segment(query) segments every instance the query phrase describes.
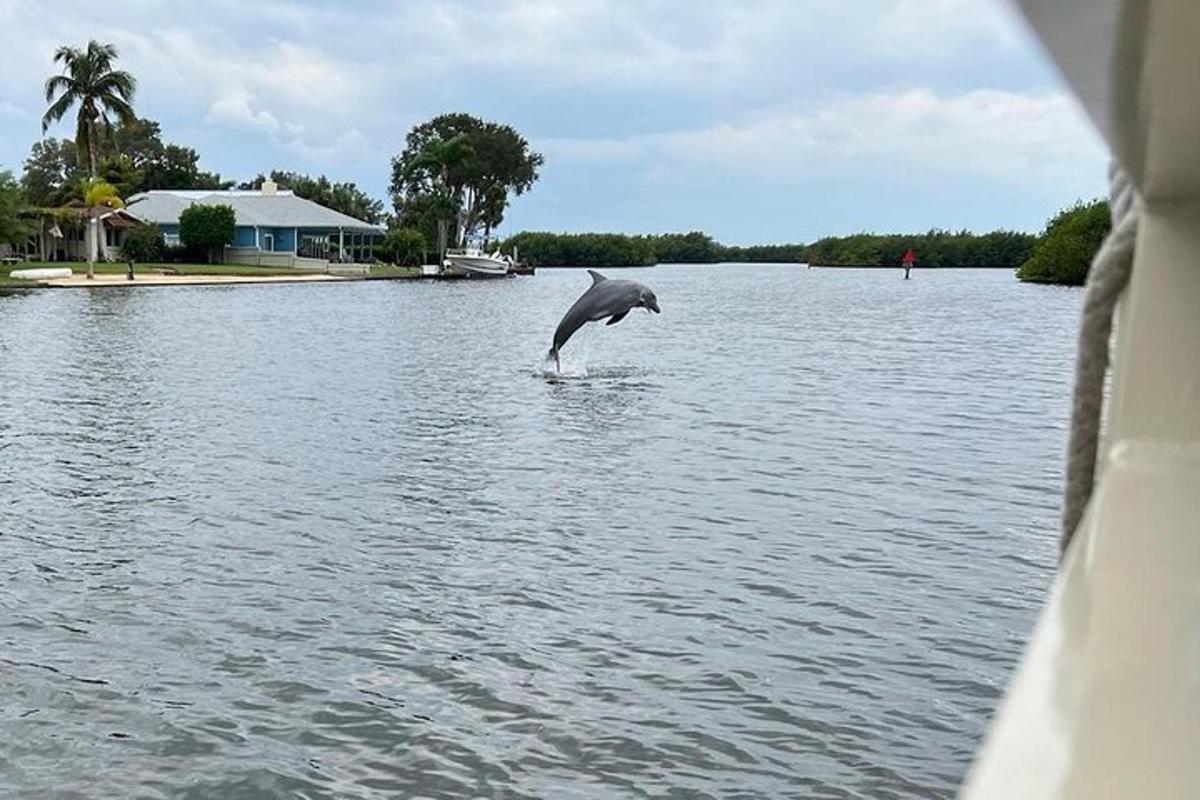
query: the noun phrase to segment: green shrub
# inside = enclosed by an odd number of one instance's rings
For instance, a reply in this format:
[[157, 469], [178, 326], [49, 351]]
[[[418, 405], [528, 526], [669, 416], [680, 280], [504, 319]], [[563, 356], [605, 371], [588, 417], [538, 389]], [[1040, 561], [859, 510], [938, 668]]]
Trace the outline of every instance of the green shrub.
[[418, 266], [422, 264], [427, 246], [426, 238], [419, 230], [412, 228], [389, 229], [380, 247], [380, 258], [389, 263], [407, 266]]
[[122, 258], [128, 262], [139, 263], [148, 263], [160, 261], [163, 255], [164, 243], [161, 232], [157, 225], [148, 224], [127, 230], [121, 248]]
[[15, 246], [23, 244], [33, 232], [33, 227], [25, 217], [25, 213], [29, 208], [24, 191], [11, 172], [5, 170], [0, 172], [0, 243]]
[[185, 209], [180, 216], [180, 241], [186, 248], [204, 251], [207, 255], [208, 262], [213, 263], [215, 256], [223, 254], [225, 247], [233, 243], [236, 231], [236, 217], [233, 208], [227, 205], [202, 205], [196, 204]]
[[1095, 200], [1089, 203], [1079, 203], [1060, 212], [1051, 219], [1029, 258], [1017, 269], [1017, 276], [1021, 281], [1077, 285], [1085, 284], [1091, 262], [1112, 226], [1108, 204], [1102, 200]]

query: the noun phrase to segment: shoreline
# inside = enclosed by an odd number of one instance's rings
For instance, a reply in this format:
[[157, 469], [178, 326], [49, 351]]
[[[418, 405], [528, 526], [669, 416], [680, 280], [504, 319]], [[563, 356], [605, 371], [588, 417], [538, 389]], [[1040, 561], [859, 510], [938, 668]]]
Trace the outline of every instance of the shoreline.
[[125, 275], [111, 274], [96, 274], [91, 280], [82, 274], [69, 277], [50, 279], [35, 282], [37, 286], [48, 288], [108, 288], [152, 286], [249, 284], [336, 282], [357, 279], [353, 277], [321, 274], [259, 276], [237, 275], [138, 275], [131, 281]]
[[305, 284], [368, 281], [464, 280], [470, 277], [449, 274], [427, 275], [417, 269], [389, 266], [370, 272], [330, 270], [326, 272], [270, 269], [236, 265], [168, 265], [150, 264], [137, 266], [133, 281], [127, 278], [124, 267], [110, 263], [98, 264], [93, 278], [89, 279], [82, 269], [69, 276], [26, 279], [11, 278], [7, 273], [18, 267], [0, 271], [0, 288], [6, 292], [52, 289], [101, 289], [173, 286], [208, 286], [301, 283]]
[[185, 286], [266, 285], [291, 284], [320, 284], [361, 282], [422, 281], [446, 281], [485, 280], [455, 275], [404, 275], [350, 276], [321, 274], [260, 276], [208, 275], [138, 275], [132, 282], [123, 275], [98, 275], [89, 280], [83, 275], [38, 281], [0, 282], [0, 292], [16, 292], [52, 289], [107, 289]]

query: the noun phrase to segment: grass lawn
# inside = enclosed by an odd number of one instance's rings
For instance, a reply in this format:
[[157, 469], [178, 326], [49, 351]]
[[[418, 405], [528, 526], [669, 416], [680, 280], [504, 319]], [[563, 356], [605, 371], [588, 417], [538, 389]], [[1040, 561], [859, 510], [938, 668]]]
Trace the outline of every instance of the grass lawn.
[[[205, 276], [257, 276], [262, 277], [313, 274], [313, 270], [290, 268], [228, 264], [193, 264], [135, 264], [135, 274], [155, 275], [160, 273]], [[11, 288], [34, 288], [38, 286], [37, 282], [12, 279], [9, 274], [14, 270], [36, 268], [55, 268], [68, 267], [77, 275], [84, 275], [87, 271], [87, 264], [80, 262], [24, 262], [24, 263], [0, 265], [0, 287]], [[374, 279], [409, 278], [420, 277], [422, 268], [379, 264], [374, 264], [367, 278]], [[127, 264], [97, 262], [94, 270], [96, 274], [113, 275], [125, 275]]]
[[[135, 274], [157, 274], [161, 272], [193, 275], [268, 276], [305, 274], [311, 271], [291, 268], [267, 267], [226, 264], [135, 264]], [[37, 268], [49, 268], [68, 267], [77, 275], [87, 274], [87, 264], [80, 262], [27, 262], [17, 264], [0, 266], [0, 281], [14, 281], [8, 275], [14, 270]], [[94, 270], [96, 274], [114, 274], [125, 275], [127, 264], [116, 262], [111, 263], [97, 262]], [[32, 285], [26, 281], [15, 281], [21, 285]]]

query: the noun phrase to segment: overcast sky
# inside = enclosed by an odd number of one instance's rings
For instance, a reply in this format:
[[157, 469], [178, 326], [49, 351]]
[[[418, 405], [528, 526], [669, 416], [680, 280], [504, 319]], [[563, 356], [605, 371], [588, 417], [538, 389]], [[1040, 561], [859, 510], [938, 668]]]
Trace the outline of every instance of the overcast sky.
[[[1014, 11], [998, 0], [426, 0], [418, 2], [229, 0], [195, 3], [128, 0], [107, 8], [93, 2], [0, 0], [0, 168], [18, 169], [40, 132], [41, 90], [56, 46], [96, 38], [117, 44], [123, 65], [138, 77], [137, 111], [162, 123], [165, 139], [198, 148], [204, 168], [241, 180], [277, 167], [353, 181], [381, 198], [407, 129], [437, 113], [460, 110], [512, 124], [547, 156], [542, 178], [531, 193], [513, 201], [503, 232], [527, 229], [651, 232], [702, 229], [729, 243], [800, 241], [861, 230], [1040, 228], [1047, 216], [1066, 203], [1102, 194], [1106, 159], [1100, 142]], [[66, 122], [50, 133], [71, 136]]]

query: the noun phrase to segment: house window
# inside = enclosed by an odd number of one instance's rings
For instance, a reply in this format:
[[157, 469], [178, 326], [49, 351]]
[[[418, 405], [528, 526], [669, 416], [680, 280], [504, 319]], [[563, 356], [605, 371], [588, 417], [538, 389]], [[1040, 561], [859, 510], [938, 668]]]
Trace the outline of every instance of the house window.
[[262, 249], [268, 251], [274, 251], [274, 235], [271, 233], [266, 233], [262, 235], [263, 241]]
[[163, 237], [164, 239], [164, 243], [169, 246], [178, 246], [180, 243], [180, 239], [178, 233], [165, 233]]

